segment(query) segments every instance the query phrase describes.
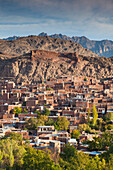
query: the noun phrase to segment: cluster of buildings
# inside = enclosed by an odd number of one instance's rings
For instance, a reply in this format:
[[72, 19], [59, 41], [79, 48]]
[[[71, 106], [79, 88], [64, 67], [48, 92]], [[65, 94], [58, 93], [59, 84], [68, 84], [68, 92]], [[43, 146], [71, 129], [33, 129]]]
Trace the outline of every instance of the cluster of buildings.
[[[70, 138], [70, 133], [75, 129], [76, 129], [79, 124], [87, 123], [87, 116], [89, 108], [91, 109], [91, 118], [92, 114], [93, 105], [95, 105], [98, 113], [98, 118], [101, 118], [107, 112], [113, 112], [113, 78], [106, 79], [102, 80], [98, 80], [92, 77], [84, 77], [64, 76], [55, 79], [51, 79], [47, 80], [45, 78], [42, 82], [29, 84], [29, 82], [25, 83], [23, 82], [20, 84], [15, 84], [15, 82], [6, 80], [1, 80], [0, 83], [0, 137], [2, 137], [7, 133], [13, 132], [17, 133], [21, 133], [23, 135], [23, 139], [30, 139], [31, 141], [29, 145], [40, 149], [45, 147], [52, 148], [57, 148], [59, 152], [61, 151], [63, 146], [67, 143], [77, 144], [76, 140]], [[65, 117], [70, 121], [69, 128], [69, 132], [59, 132], [55, 130], [54, 126], [42, 126], [37, 127], [37, 131], [35, 132], [25, 130], [25, 120], [33, 117], [37, 117], [36, 111], [43, 112], [45, 108], [50, 109], [50, 114], [47, 119], [53, 119], [55, 122], [59, 116]], [[17, 118], [13, 113], [14, 107], [22, 107], [22, 113], [19, 113]], [[87, 137], [82, 134], [81, 139]]]

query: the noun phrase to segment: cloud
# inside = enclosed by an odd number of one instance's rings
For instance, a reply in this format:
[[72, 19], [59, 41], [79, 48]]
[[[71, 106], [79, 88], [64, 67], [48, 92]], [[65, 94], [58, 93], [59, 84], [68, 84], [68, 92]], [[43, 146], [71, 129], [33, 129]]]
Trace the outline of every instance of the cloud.
[[[13, 24], [13, 25], [8, 24], [0, 25], [0, 37], [3, 38], [9, 36], [17, 35], [20, 36], [34, 35], [38, 35], [39, 33], [43, 31], [46, 32], [49, 34], [53, 34], [57, 32], [60, 32], [64, 34], [69, 34], [67, 30], [71, 28], [70, 27], [72, 23], [70, 22], [57, 22], [57, 24], [55, 20], [44, 20], [46, 21], [42, 23], [40, 22], [36, 24], [15, 24], [17, 25]], [[66, 29], [65, 30], [64, 32], [64, 27], [65, 28], [68, 28]], [[42, 29], [43, 27], [43, 30]]]
[[58, 33], [60, 32], [69, 35], [75, 35], [79, 36], [80, 35], [84, 35], [90, 38], [97, 39], [109, 37], [108, 38], [112, 37], [112, 33], [113, 13], [113, 1], [111, 0], [0, 0], [0, 29], [1, 37], [11, 35], [22, 35], [37, 34], [43, 31], [44, 31], [51, 34], [54, 33]]

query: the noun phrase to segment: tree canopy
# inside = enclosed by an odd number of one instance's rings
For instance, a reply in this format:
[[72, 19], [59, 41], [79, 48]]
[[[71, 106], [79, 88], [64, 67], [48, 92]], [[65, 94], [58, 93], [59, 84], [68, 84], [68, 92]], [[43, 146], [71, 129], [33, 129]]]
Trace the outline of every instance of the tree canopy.
[[15, 107], [13, 111], [13, 115], [14, 113], [17, 118], [18, 116], [18, 114], [22, 112], [22, 108], [20, 107]]
[[77, 129], [73, 130], [72, 134], [71, 135], [72, 139], [73, 138], [79, 139], [80, 134], [79, 130], [75, 130]]
[[78, 152], [75, 147], [70, 145], [71, 144], [66, 144], [64, 148], [63, 147], [63, 152], [58, 155], [57, 156], [55, 152], [55, 157], [54, 157], [52, 152], [48, 150], [42, 151], [43, 150], [38, 150], [26, 145], [20, 144], [19, 144], [17, 140], [9, 139], [2, 139], [0, 142], [0, 167], [1, 169], [5, 169], [20, 170], [18, 169], [25, 170], [52, 170], [72, 170], [70, 169], [77, 170], [112, 170], [113, 168], [113, 144], [112, 146], [107, 153], [104, 153], [101, 157], [95, 156], [97, 157], [90, 157], [89, 155], [82, 152]]
[[15, 166], [15, 165], [20, 167], [23, 163], [23, 158], [25, 151], [24, 146], [20, 145], [19, 144], [16, 140], [10, 139], [4, 139], [0, 141], [0, 152], [2, 152], [2, 155], [0, 157], [2, 161], [1, 162], [1, 167], [11, 167]]
[[7, 133], [6, 132], [5, 137], [9, 137], [9, 138], [20, 142], [21, 144], [22, 140], [22, 134], [11, 132], [12, 133]]
[[50, 115], [50, 109], [49, 111], [46, 107], [42, 114], [48, 116]]
[[113, 120], [113, 113], [111, 112], [107, 112], [105, 116], [107, 120]]
[[56, 124], [54, 124], [56, 129], [59, 131], [63, 130], [67, 131], [68, 127], [70, 123], [67, 119], [66, 117], [58, 117], [58, 118], [55, 123]]

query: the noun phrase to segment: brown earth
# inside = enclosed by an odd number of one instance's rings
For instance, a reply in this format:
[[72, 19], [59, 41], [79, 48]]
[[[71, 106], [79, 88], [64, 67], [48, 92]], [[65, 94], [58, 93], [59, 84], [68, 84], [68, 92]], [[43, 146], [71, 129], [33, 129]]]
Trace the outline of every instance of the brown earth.
[[79, 44], [68, 40], [62, 40], [58, 38], [51, 38], [47, 36], [48, 37], [34, 36], [30, 36], [26, 37], [22, 37], [18, 39], [10, 41], [11, 40], [0, 40], [0, 53], [1, 51], [4, 55], [4, 58], [8, 58], [8, 53], [10, 59], [12, 54], [14, 56], [19, 56], [28, 53], [30, 53], [31, 50], [43, 50], [57, 52], [63, 53], [68, 52], [72, 52], [70, 53], [76, 52], [81, 55], [90, 56], [99, 56], [97, 55], [88, 49], [84, 48]]
[[89, 56], [79, 55], [75, 52], [76, 53], [58, 53], [40, 50], [36, 51], [32, 51], [32, 53], [30, 53], [16, 57], [15, 56], [11, 58], [5, 59], [2, 57], [0, 60], [0, 76], [3, 77], [14, 77], [16, 82], [28, 81], [29, 82], [34, 82], [40, 81], [45, 78], [47, 79], [52, 78], [54, 78], [66, 75], [70, 75], [81, 76], [79, 75], [87, 76], [91, 76], [99, 78], [104, 78], [113, 76], [113, 57], [109, 58], [101, 57], [95, 57]]

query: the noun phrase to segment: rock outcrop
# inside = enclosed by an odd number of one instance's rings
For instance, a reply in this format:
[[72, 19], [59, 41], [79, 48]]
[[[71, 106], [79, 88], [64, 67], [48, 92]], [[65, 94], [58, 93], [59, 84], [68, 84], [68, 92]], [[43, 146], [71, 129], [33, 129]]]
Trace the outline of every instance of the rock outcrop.
[[99, 78], [104, 78], [113, 76], [113, 58], [97, 57], [93, 57], [89, 56], [79, 55], [75, 52], [76, 53], [57, 53], [48, 51], [38, 50], [33, 51], [27, 54], [16, 57], [15, 56], [11, 58], [7, 59], [2, 58], [1, 60], [0, 58], [0, 73], [1, 77], [13, 77], [16, 82], [26, 81], [24, 82], [37, 82], [43, 80], [44, 78], [48, 79], [50, 78], [54, 78], [66, 75], [70, 75], [81, 76], [79, 75], [87, 76], [91, 76]]

